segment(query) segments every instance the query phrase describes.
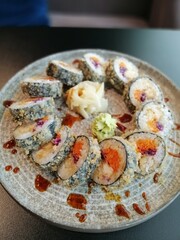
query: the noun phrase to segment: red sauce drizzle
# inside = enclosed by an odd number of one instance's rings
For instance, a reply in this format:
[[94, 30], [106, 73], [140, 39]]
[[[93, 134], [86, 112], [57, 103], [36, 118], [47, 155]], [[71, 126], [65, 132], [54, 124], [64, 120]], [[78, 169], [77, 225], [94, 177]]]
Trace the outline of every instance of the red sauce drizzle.
[[126, 191], [125, 192], [125, 196], [128, 198], [130, 195], [130, 191], [128, 190]]
[[83, 119], [79, 116], [74, 116], [70, 114], [67, 113], [62, 122], [62, 124], [68, 126], [68, 127], [72, 127], [75, 122], [78, 121], [82, 120]]
[[166, 102], [169, 102], [169, 98], [165, 97], [167, 98], [164, 98], [165, 103]]
[[154, 183], [158, 183], [160, 174], [159, 173], [155, 173], [153, 179]]
[[7, 165], [5, 168], [6, 171], [11, 171], [12, 170], [12, 166], [11, 165]]
[[83, 221], [84, 223], [87, 218], [87, 214], [83, 214], [81, 215], [78, 213], [75, 214], [75, 216], [80, 220], [78, 221], [82, 223]]
[[88, 183], [88, 194], [91, 194], [92, 190], [92, 189], [95, 185], [95, 182], [91, 181], [89, 182]]
[[67, 199], [67, 203], [72, 207], [78, 209], [86, 210], [86, 206], [87, 202], [86, 198], [81, 194], [72, 193], [70, 194], [69, 195]]
[[10, 100], [6, 100], [3, 102], [3, 106], [7, 108], [9, 108], [15, 101]]
[[127, 210], [123, 204], [117, 204], [115, 207], [115, 211], [118, 216], [122, 216], [127, 218], [130, 219], [130, 214]]
[[19, 172], [20, 171], [19, 167], [15, 167], [13, 170], [13, 171], [15, 174]]
[[14, 139], [10, 140], [7, 142], [3, 144], [3, 148], [7, 149], [11, 149], [16, 146], [16, 143]]
[[146, 202], [145, 206], [147, 211], [150, 211], [150, 206], [148, 202]]
[[49, 186], [51, 185], [50, 181], [49, 181], [40, 175], [37, 175], [35, 179], [35, 187], [38, 191], [42, 192], [46, 191]]
[[16, 154], [17, 152], [16, 148], [15, 150], [14, 148], [11, 152], [12, 154]]
[[129, 114], [125, 113], [123, 116], [119, 117], [119, 119], [122, 123], [126, 123], [131, 121], [132, 120], [132, 116]]
[[180, 130], [180, 124], [176, 123], [175, 122], [176, 128], [173, 130]]
[[170, 141], [174, 143], [178, 146], [180, 146], [180, 144], [173, 140], [174, 139], [169, 138]]
[[176, 154], [177, 153], [174, 153], [168, 152], [169, 155], [177, 158], [180, 158], [180, 152]]
[[143, 215], [146, 213], [141, 209], [137, 203], [134, 203], [133, 206], [133, 208], [138, 214]]
[[147, 197], [145, 192], [143, 192], [142, 195], [143, 199], [147, 201]]
[[126, 128], [125, 126], [117, 122], [116, 124], [119, 130], [123, 132], [125, 132]]

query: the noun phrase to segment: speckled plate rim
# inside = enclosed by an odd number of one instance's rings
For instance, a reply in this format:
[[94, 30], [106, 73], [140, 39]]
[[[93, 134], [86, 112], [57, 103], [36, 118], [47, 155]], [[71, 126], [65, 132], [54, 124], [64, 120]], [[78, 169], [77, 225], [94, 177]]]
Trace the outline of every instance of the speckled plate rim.
[[[0, 180], [2, 185], [9, 195], [13, 198], [21, 205], [26, 209], [41, 218], [52, 224], [65, 229], [81, 232], [98, 233], [107, 232], [111, 232], [126, 229], [135, 226], [148, 220], [155, 216], [162, 211], [172, 203], [180, 194], [180, 190], [176, 193], [171, 196], [166, 202], [160, 206], [158, 210], [152, 211], [151, 213], [144, 217], [129, 223], [124, 226], [120, 226], [116, 228], [112, 228], [110, 229], [105, 227], [96, 229], [92, 229], [75, 227], [70, 225], [65, 225], [54, 222], [52, 218], [47, 219], [43, 214], [34, 212], [32, 207], [27, 206], [22, 200], [23, 199], [18, 199], [16, 195], [11, 192], [11, 188], [3, 179], [2, 175], [0, 175]], [[101, 54], [102, 53], [115, 54], [121, 55], [128, 58], [147, 66], [160, 75], [168, 81], [174, 89], [180, 93], [180, 91], [170, 78], [158, 69], [145, 61], [139, 59], [130, 55], [119, 52], [107, 50], [99, 49], [75, 49], [77, 50], [66, 51], [60, 52], [50, 55], [44, 57], [29, 64], [25, 67], [16, 73], [5, 85], [1, 90], [0, 93], [0, 99], [1, 103], [4, 100], [3, 95], [8, 89], [17, 77], [21, 76], [23, 72], [27, 71], [34, 66], [39, 64], [42, 60], [47, 60], [53, 57], [55, 57], [59, 55], [60, 54], [65, 54], [67, 53], [71, 55], [72, 54], [76, 52], [81, 52], [81, 53], [89, 51]], [[4, 110], [4, 109], [1, 105], [0, 110], [0, 120], [1, 120]]]

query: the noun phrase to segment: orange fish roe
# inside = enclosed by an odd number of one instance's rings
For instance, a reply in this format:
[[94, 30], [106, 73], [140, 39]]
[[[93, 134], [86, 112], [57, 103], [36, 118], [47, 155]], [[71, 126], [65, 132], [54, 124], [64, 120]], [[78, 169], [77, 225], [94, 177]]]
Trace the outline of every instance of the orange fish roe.
[[149, 120], [147, 123], [151, 130], [156, 133], [157, 132], [159, 132], [159, 130], [157, 126], [157, 119], [152, 119], [154, 120]]
[[140, 90], [136, 90], [134, 93], [134, 98], [139, 101], [140, 101], [142, 93], [142, 91]]
[[157, 149], [157, 147], [156, 140], [152, 139], [140, 139], [136, 141], [137, 151], [143, 154], [155, 155], [152, 153], [156, 153]]
[[76, 163], [81, 155], [81, 151], [83, 146], [83, 141], [76, 141], [74, 145], [72, 150], [72, 154], [74, 158], [75, 163]]
[[116, 172], [117, 172], [120, 166], [120, 157], [117, 151], [117, 150], [110, 148], [106, 148], [108, 149], [103, 149], [102, 153], [103, 157], [110, 167]]

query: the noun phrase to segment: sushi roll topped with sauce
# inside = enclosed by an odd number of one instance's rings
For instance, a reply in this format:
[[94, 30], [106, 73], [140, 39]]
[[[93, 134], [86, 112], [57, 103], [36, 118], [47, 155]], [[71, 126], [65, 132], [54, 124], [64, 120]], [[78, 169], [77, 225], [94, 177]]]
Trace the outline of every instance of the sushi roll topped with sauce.
[[14, 102], [9, 108], [11, 113], [16, 121], [20, 123], [24, 121], [32, 121], [37, 119], [42, 118], [48, 115], [54, 115], [55, 108], [55, 104], [53, 98], [47, 97], [40, 97], [38, 98], [34, 98], [22, 99], [24, 100]]
[[159, 87], [151, 78], [147, 76], [142, 76], [144, 77], [139, 77], [132, 81], [126, 93], [125, 94], [125, 101], [130, 111], [133, 112], [141, 107], [141, 106], [149, 101], [154, 101], [152, 100], [158, 101], [162, 101], [163, 99], [163, 95]]
[[86, 54], [85, 54], [83, 59], [79, 59], [79, 67], [82, 71], [84, 75], [84, 80], [94, 81], [103, 82], [104, 82], [106, 78], [105, 73], [105, 61], [102, 57], [97, 54], [93, 53], [88, 53]]
[[144, 132], [142, 131], [140, 132], [136, 132], [131, 134], [126, 138], [129, 142], [134, 148], [137, 154], [138, 163], [139, 169], [138, 173], [142, 175], [146, 175], [151, 173], [155, 171], [160, 165], [165, 157], [166, 153], [166, 148], [164, 140], [159, 136], [156, 134], [148, 132]]
[[32, 97], [51, 97], [56, 98], [61, 96], [62, 94], [62, 88], [63, 84], [58, 80], [52, 77], [48, 76], [39, 75], [37, 76], [36, 76], [24, 79], [21, 84], [22, 91], [25, 93], [27, 93]]
[[48, 76], [51, 76], [59, 80], [64, 84], [68, 86], [74, 86], [83, 80], [83, 76], [82, 71], [76, 68], [73, 65], [63, 62], [64, 61], [52, 60], [49, 64], [46, 70]]
[[144, 131], [149, 131], [155, 133], [156, 133], [161, 136], [167, 136], [170, 132], [173, 126], [173, 117], [171, 112], [168, 107], [164, 103], [160, 102], [153, 101], [145, 104], [137, 114], [137, 120], [136, 118], [138, 128], [143, 130]]
[[106, 69], [106, 75], [108, 80], [114, 87], [114, 88], [118, 90], [120, 94], [123, 94], [123, 92], [125, 85], [134, 79], [138, 77], [139, 73], [138, 68], [131, 62], [125, 58], [123, 57], [118, 57], [114, 59], [110, 59], [109, 63]]

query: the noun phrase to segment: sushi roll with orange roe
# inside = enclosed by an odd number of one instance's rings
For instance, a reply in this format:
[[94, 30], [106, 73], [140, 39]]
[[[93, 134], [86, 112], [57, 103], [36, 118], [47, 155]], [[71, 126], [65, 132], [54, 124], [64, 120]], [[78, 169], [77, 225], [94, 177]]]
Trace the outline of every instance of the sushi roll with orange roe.
[[161, 164], [166, 154], [166, 146], [164, 141], [161, 137], [156, 134], [148, 132], [140, 131], [142, 132], [135, 132], [131, 134], [126, 138], [136, 151], [138, 163], [139, 168], [138, 173], [142, 175], [146, 175], [151, 173], [155, 171]]
[[87, 137], [87, 136], [82, 135], [77, 137], [73, 145], [70, 150], [70, 152], [60, 165], [57, 172], [58, 176], [63, 180], [64, 185], [71, 187], [88, 181], [91, 177], [92, 173], [99, 162], [100, 158], [100, 157], [97, 146], [97, 142], [96, 142], [92, 139]]

